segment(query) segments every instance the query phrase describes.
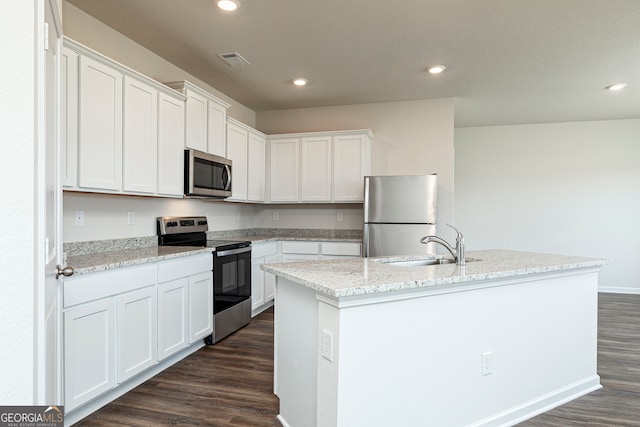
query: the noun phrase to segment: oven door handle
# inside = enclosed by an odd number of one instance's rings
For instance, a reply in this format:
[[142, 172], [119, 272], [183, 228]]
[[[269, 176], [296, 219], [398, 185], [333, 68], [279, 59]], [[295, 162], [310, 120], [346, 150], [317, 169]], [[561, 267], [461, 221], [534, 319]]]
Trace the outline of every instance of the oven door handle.
[[251, 251], [251, 247], [250, 246], [242, 248], [234, 249], [233, 249], [222, 251], [216, 251], [215, 253], [217, 257], [221, 257], [225, 256], [232, 255], [249, 252]]

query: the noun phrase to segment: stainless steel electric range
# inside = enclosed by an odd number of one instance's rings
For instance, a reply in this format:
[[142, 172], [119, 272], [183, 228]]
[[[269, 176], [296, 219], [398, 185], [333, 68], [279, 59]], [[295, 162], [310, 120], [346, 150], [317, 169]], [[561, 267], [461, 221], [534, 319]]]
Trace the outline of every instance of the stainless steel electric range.
[[157, 232], [160, 246], [180, 246], [211, 247], [213, 256], [212, 263], [214, 290], [213, 312], [214, 324], [214, 331], [212, 335], [205, 338], [205, 343], [210, 344], [216, 343], [230, 334], [249, 323], [251, 319], [251, 243], [247, 241], [207, 240], [208, 223], [206, 217], [163, 217], [157, 218]]

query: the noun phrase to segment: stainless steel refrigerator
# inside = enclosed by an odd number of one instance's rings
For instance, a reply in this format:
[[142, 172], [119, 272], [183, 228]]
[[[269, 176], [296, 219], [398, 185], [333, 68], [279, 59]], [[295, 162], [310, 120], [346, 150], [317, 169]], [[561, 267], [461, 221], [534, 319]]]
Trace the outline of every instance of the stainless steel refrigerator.
[[424, 245], [419, 242], [423, 236], [436, 234], [436, 204], [437, 174], [432, 175], [404, 176], [365, 176], [363, 255], [368, 257], [402, 255], [427, 254], [435, 253], [435, 249], [432, 244]]

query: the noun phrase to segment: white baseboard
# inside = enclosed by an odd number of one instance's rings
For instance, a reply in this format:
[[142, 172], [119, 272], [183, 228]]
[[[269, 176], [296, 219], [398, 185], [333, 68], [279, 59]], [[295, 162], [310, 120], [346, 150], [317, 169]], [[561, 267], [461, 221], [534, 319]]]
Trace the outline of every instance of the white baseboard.
[[608, 293], [629, 294], [640, 294], [640, 288], [620, 287], [599, 287], [597, 292], [604, 293]]
[[289, 425], [279, 413], [276, 418], [278, 418], [277, 419], [283, 427], [290, 427]]
[[471, 424], [466, 427], [503, 427], [512, 426], [564, 404], [601, 388], [600, 378], [597, 374], [578, 382], [571, 384], [527, 402]]

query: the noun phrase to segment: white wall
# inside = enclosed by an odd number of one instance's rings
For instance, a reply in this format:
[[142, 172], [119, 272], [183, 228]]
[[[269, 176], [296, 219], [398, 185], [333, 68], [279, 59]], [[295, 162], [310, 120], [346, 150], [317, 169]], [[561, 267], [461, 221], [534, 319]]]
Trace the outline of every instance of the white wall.
[[[210, 230], [226, 230], [254, 228], [254, 205], [215, 201], [204, 201], [197, 199], [175, 199], [65, 192], [63, 198], [63, 239], [65, 243], [74, 242], [152, 236], [156, 235], [156, 217], [163, 216], [207, 215]], [[84, 226], [78, 228], [74, 224], [74, 210], [84, 210]], [[135, 224], [131, 225], [127, 223], [129, 210], [134, 212]]]
[[613, 291], [640, 292], [640, 272], [637, 267], [640, 248], [640, 119], [626, 120], [460, 128], [455, 129], [456, 222], [465, 236], [468, 250], [477, 249], [502, 248], [607, 258], [613, 261], [612, 265], [604, 267], [600, 276], [600, 287]]
[[[306, 228], [352, 230], [359, 230], [363, 228], [363, 213], [362, 204], [316, 204], [282, 205], [271, 204], [267, 205], [257, 205], [255, 211], [255, 218], [254, 223], [256, 228]], [[337, 220], [340, 213], [342, 217], [341, 221]], [[274, 213], [277, 213], [275, 220]]]
[[[454, 161], [453, 138], [453, 122], [454, 104], [452, 99], [412, 101], [352, 105], [329, 107], [256, 112], [256, 128], [267, 134], [332, 130], [359, 129], [371, 129], [375, 135], [375, 140], [372, 145], [371, 175], [424, 174], [438, 173], [438, 221], [440, 232], [445, 229], [444, 224], [453, 220], [453, 167]], [[272, 210], [261, 210], [255, 223], [269, 223]], [[327, 217], [325, 210], [318, 210], [319, 222], [334, 225], [321, 219]], [[308, 217], [312, 218], [311, 211], [306, 211]], [[358, 223], [356, 228], [360, 228], [362, 223]]]
[[250, 126], [254, 126], [255, 118], [254, 112], [236, 101], [147, 49], [71, 4], [64, 0], [63, 7], [63, 30], [65, 35], [124, 65], [160, 82], [169, 82], [187, 80], [216, 96], [231, 104], [228, 115]]
[[0, 139], [2, 143], [2, 154], [0, 158], [0, 193], [2, 197], [2, 220], [5, 225], [0, 242], [0, 269], [3, 273], [0, 294], [2, 305], [0, 312], [0, 341], [2, 345], [0, 356], [0, 405], [30, 405], [35, 403], [34, 385], [35, 373], [34, 337], [35, 327], [34, 319], [35, 291], [37, 283], [36, 237], [37, 231], [36, 145], [37, 141], [35, 113], [36, 101], [35, 26], [36, 20], [36, 1], [4, 0], [0, 7], [0, 26], [2, 33], [0, 40], [0, 54], [6, 59], [0, 69], [0, 78], [3, 82], [0, 99]]

